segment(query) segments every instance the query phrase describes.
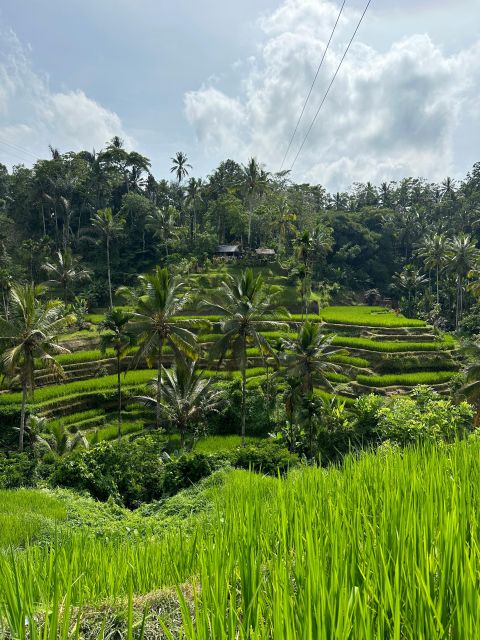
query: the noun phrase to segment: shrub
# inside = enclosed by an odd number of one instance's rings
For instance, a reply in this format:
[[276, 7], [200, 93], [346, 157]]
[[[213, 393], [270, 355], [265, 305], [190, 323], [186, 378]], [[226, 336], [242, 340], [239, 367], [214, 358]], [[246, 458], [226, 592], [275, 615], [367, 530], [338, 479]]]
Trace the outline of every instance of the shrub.
[[25, 453], [9, 453], [8, 455], [0, 452], [0, 489], [14, 489], [22, 487], [31, 487], [35, 486], [37, 478], [36, 474], [38, 462], [32, 455]]
[[234, 451], [231, 458], [233, 466], [245, 469], [250, 469], [270, 475], [283, 474], [300, 463], [297, 455], [289, 452], [285, 447], [273, 442], [266, 442], [260, 444], [241, 447]]
[[403, 446], [414, 443], [429, 441], [441, 441], [452, 442], [458, 438], [465, 437], [473, 428], [473, 408], [466, 401], [455, 405], [450, 399], [444, 399], [432, 390], [425, 387], [420, 387], [407, 397], [399, 397], [379, 408], [378, 413], [378, 433], [384, 440], [388, 440]]

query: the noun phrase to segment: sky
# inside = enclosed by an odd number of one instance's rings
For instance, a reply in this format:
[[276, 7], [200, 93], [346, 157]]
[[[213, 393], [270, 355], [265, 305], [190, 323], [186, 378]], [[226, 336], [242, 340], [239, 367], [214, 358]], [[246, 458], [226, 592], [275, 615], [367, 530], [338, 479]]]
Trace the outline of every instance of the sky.
[[[175, 3], [155, 0], [0, 0], [0, 161], [10, 167], [21, 162], [30, 167], [37, 157], [47, 157], [49, 143], [61, 151], [102, 148], [111, 137], [119, 134], [127, 145], [149, 156], [155, 177], [169, 177], [170, 157], [180, 150], [187, 154], [195, 176], [208, 176], [223, 159], [232, 158], [244, 164], [252, 155], [272, 173], [279, 170], [303, 104], [339, 12], [342, 0], [179, 0]], [[332, 191], [347, 189], [353, 182], [395, 180], [411, 174], [436, 181], [448, 176], [460, 179], [480, 157], [480, 0], [373, 0], [354, 41], [292, 169], [292, 180], [322, 184]], [[363, 10], [366, 0], [346, 0], [337, 28], [283, 168], [290, 168]]]

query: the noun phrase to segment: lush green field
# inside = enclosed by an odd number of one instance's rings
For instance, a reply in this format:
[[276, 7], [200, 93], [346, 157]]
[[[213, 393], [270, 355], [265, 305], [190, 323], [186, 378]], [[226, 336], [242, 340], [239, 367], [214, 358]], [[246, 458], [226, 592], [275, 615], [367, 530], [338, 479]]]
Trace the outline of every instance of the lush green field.
[[[477, 515], [480, 509], [480, 441], [473, 439], [452, 446], [400, 452], [386, 450], [345, 461], [343, 469], [320, 470], [304, 468], [292, 473], [286, 480], [267, 478], [246, 472], [231, 472], [224, 484], [210, 494], [214, 507], [208, 520], [192, 534], [171, 527], [162, 535], [132, 539], [125, 534], [107, 538], [89, 535], [85, 531], [60, 537], [52, 546], [29, 546], [26, 550], [0, 553], [0, 619], [14, 637], [25, 638], [25, 620], [29, 620], [31, 637], [35, 637], [45, 618], [41, 611], [50, 610], [43, 638], [66, 637], [77, 626], [77, 605], [80, 619], [91, 614], [92, 607], [104, 612], [105, 626], [112, 613], [104, 608], [105, 599], [124, 610], [124, 615], [114, 614], [126, 634], [143, 621], [146, 628], [163, 615], [167, 626], [171, 626], [171, 613], [166, 607], [143, 613], [148, 599], [139, 597], [159, 589], [166, 595], [175, 584], [179, 584], [177, 614], [183, 618], [184, 638], [202, 640], [213, 638], [358, 639], [478, 638], [480, 631], [480, 527]], [[24, 500], [7, 504], [9, 516], [25, 509]], [[54, 502], [60, 519], [64, 515]]]
[[375, 387], [398, 386], [433, 385], [445, 383], [452, 379], [456, 372], [449, 371], [428, 371], [426, 372], [419, 372], [403, 374], [396, 374], [374, 375], [370, 376], [361, 374], [357, 376], [357, 381], [364, 385]]
[[341, 336], [334, 337], [333, 344], [335, 345], [367, 350], [391, 353], [417, 351], [437, 351], [453, 349], [455, 347], [455, 343], [452, 337], [447, 335], [442, 341], [428, 342], [390, 341], [376, 341], [368, 338]]
[[0, 549], [5, 548], [21, 546], [34, 541], [51, 529], [51, 524], [65, 519], [66, 515], [65, 508], [61, 502], [46, 492], [23, 490], [0, 490]]
[[332, 306], [326, 308], [321, 311], [320, 316], [323, 321], [331, 323], [348, 324], [354, 324], [378, 327], [425, 327], [426, 323], [422, 320], [407, 318], [401, 314], [397, 314], [390, 310], [383, 307], [367, 306]]

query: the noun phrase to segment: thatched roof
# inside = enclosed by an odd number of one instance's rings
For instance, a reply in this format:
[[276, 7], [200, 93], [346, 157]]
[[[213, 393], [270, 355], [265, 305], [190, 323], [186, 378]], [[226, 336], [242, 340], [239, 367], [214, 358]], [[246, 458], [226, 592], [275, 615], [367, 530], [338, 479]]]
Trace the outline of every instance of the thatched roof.
[[271, 256], [275, 255], [275, 250], [270, 248], [260, 247], [262, 248], [257, 248], [255, 251], [257, 255], [264, 256]]
[[240, 249], [239, 245], [218, 245], [216, 251], [216, 253], [240, 253]]

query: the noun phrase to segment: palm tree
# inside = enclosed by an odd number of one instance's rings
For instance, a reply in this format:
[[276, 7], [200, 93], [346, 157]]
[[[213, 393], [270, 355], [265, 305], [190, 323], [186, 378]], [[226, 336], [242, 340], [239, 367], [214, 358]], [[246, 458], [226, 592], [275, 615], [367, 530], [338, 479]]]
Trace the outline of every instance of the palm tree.
[[332, 355], [344, 353], [344, 350], [336, 349], [331, 347], [334, 336], [329, 336], [321, 333], [320, 323], [306, 321], [302, 326], [297, 338], [282, 340], [282, 354], [279, 358], [284, 369], [281, 373], [292, 379], [301, 380], [302, 391], [305, 396], [313, 393], [314, 385], [323, 385], [333, 388], [326, 376], [327, 373], [338, 371], [339, 367], [330, 361]]
[[425, 267], [430, 271], [435, 270], [436, 276], [436, 301], [439, 305], [439, 279], [440, 273], [446, 265], [447, 261], [447, 253], [448, 241], [445, 235], [440, 233], [436, 233], [431, 236], [427, 236], [424, 240], [422, 245], [417, 252], [417, 255], [424, 260]]
[[[157, 398], [146, 396], [136, 396], [131, 399], [147, 407], [156, 409], [160, 408], [160, 411], [165, 417], [176, 429], [180, 435], [181, 448], [184, 448], [187, 433], [191, 432], [193, 427], [208, 414], [217, 411], [224, 398], [224, 391], [212, 387], [213, 378], [206, 379], [197, 370], [195, 361], [188, 362], [183, 358], [179, 358], [174, 368], [162, 370], [165, 376], [163, 387], [164, 402], [159, 408]], [[157, 380], [153, 380], [153, 385], [156, 389]]]
[[109, 347], [115, 351], [117, 375], [118, 425], [118, 439], [121, 440], [122, 420], [121, 414], [122, 408], [121, 381], [121, 359], [126, 355], [134, 343], [134, 337], [130, 328], [129, 323], [133, 315], [118, 308], [112, 308], [106, 315], [105, 320], [99, 324], [99, 330], [108, 332], [101, 335], [100, 346], [101, 353], [104, 355]]
[[57, 374], [61, 374], [63, 370], [53, 356], [70, 351], [57, 343], [58, 335], [64, 331], [66, 326], [74, 320], [73, 316], [64, 314], [63, 305], [57, 301], [44, 302], [38, 298], [43, 290], [39, 286], [29, 285], [17, 285], [12, 287], [10, 294], [10, 309], [9, 318], [0, 317], [0, 339], [6, 347], [1, 359], [6, 374], [10, 377], [19, 379], [22, 389], [21, 417], [20, 422], [19, 450], [23, 452], [25, 427], [27, 397], [29, 392], [33, 392], [35, 384], [34, 379], [36, 361], [40, 360], [44, 367]]
[[242, 189], [244, 193], [246, 203], [249, 216], [248, 221], [247, 243], [250, 248], [251, 246], [251, 228], [254, 205], [256, 197], [264, 191], [268, 183], [268, 175], [261, 167], [255, 158], [251, 157], [246, 166], [242, 166]]
[[427, 282], [427, 278], [415, 267], [409, 264], [405, 266], [401, 272], [394, 274], [394, 286], [398, 289], [406, 292], [408, 307], [407, 312], [410, 314], [414, 312], [412, 305], [412, 295], [415, 302], [417, 294], [420, 287], [421, 287]]
[[63, 296], [63, 301], [66, 306], [68, 302], [68, 288], [75, 283], [90, 279], [90, 272], [86, 269], [81, 267], [79, 258], [75, 257], [72, 253], [71, 249], [68, 248], [64, 250], [56, 252], [56, 261], [48, 262], [43, 265], [43, 269], [50, 275], [50, 279], [45, 283], [50, 286], [62, 288]]
[[476, 246], [475, 240], [466, 234], [460, 234], [449, 241], [447, 255], [451, 268], [456, 277], [457, 283], [456, 306], [456, 328], [462, 318], [463, 312], [464, 282], [474, 263], [479, 253], [479, 251]]
[[0, 268], [0, 289], [2, 293], [2, 297], [4, 316], [8, 321], [9, 315], [9, 296], [11, 289], [13, 285], [13, 277], [9, 271], [4, 268]]
[[111, 242], [122, 234], [124, 229], [125, 220], [119, 216], [113, 214], [111, 208], [105, 208], [97, 211], [92, 218], [92, 226], [99, 236], [105, 243], [107, 266], [107, 274], [109, 293], [109, 308], [113, 309], [113, 302], [111, 278], [110, 251], [110, 246]]
[[221, 324], [221, 330], [223, 334], [213, 346], [211, 352], [211, 357], [219, 357], [219, 365], [229, 349], [232, 353], [232, 358], [239, 366], [242, 378], [241, 434], [243, 447], [245, 445], [246, 387], [247, 349], [249, 344], [255, 345], [264, 355], [276, 356], [270, 344], [260, 332], [271, 330], [284, 330], [288, 328], [286, 324], [277, 320], [279, 312], [283, 315], [283, 310], [277, 310], [277, 315], [273, 311], [274, 297], [266, 287], [261, 276], [255, 277], [252, 268], [247, 268], [238, 278], [228, 275], [227, 280], [222, 283], [217, 301], [202, 301], [201, 305], [206, 306], [223, 317]]
[[185, 177], [188, 177], [189, 174], [188, 169], [193, 167], [188, 162], [188, 158], [183, 152], [178, 151], [175, 156], [171, 158], [172, 164], [170, 171], [176, 175], [177, 181], [180, 184]]
[[277, 221], [278, 227], [278, 245], [277, 250], [279, 257], [283, 254], [285, 249], [288, 233], [294, 233], [296, 228], [294, 224], [296, 220], [296, 215], [291, 210], [287, 198], [282, 198], [277, 206]]
[[196, 352], [196, 337], [190, 329], [197, 328], [202, 328], [210, 325], [204, 321], [196, 319], [187, 319], [180, 321], [175, 319], [181, 312], [188, 300], [187, 296], [180, 293], [184, 284], [172, 277], [167, 268], [157, 267], [153, 273], [140, 276], [139, 280], [141, 292], [138, 296], [134, 291], [124, 288], [119, 291], [135, 305], [135, 311], [131, 319], [131, 327], [139, 345], [139, 349], [132, 362], [132, 366], [137, 366], [142, 359], [155, 360], [157, 369], [156, 390], [157, 411], [156, 418], [157, 429], [161, 427], [161, 412], [163, 381], [163, 362], [164, 346], [170, 346], [177, 357], [186, 356], [194, 359]]
[[194, 239], [196, 235], [197, 221], [197, 207], [202, 201], [202, 188], [203, 184], [201, 179], [196, 179], [192, 177], [188, 183], [186, 193], [186, 205], [191, 207], [193, 215], [192, 215], [190, 227], [190, 235], [191, 239]]
[[175, 229], [178, 216], [177, 210], [172, 206], [168, 206], [167, 208], [163, 209], [156, 208], [154, 212], [147, 215], [146, 220], [146, 226], [149, 231], [151, 231], [155, 238], [157, 238], [164, 243], [165, 249], [165, 256], [167, 259], [169, 254], [168, 247], [169, 240], [175, 235]]

